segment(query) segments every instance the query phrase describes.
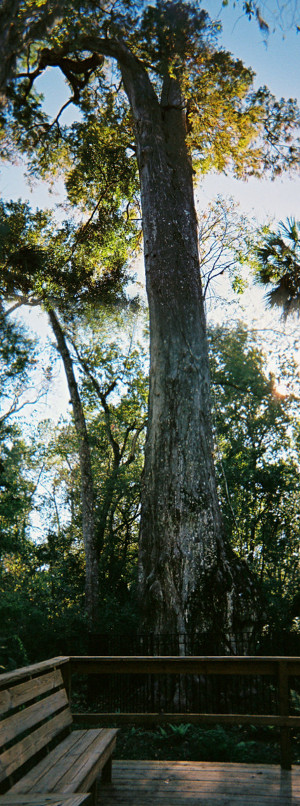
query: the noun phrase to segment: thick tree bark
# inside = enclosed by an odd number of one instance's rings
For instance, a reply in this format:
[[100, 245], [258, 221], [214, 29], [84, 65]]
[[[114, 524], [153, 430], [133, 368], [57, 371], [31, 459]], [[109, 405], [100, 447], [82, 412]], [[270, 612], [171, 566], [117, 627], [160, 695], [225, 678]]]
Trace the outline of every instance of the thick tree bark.
[[[114, 58], [118, 61], [133, 116], [141, 190], [146, 278], [150, 317], [150, 375], [149, 412], [143, 483], [139, 567], [139, 581], [143, 627], [159, 632], [213, 632], [231, 640], [236, 627], [248, 627], [255, 610], [255, 590], [247, 567], [240, 563], [224, 539], [214, 471], [212, 431], [210, 417], [210, 388], [205, 316], [198, 255], [197, 226], [193, 194], [192, 170], [186, 146], [186, 126], [185, 111], [179, 83], [167, 75], [159, 100], [143, 65], [120, 40], [83, 37], [77, 41], [77, 47]], [[56, 53], [50, 57], [59, 65], [64, 54]], [[44, 65], [49, 52], [43, 51]]]
[[253, 593], [251, 579], [224, 540], [215, 479], [210, 411], [210, 380], [205, 316], [199, 266], [197, 227], [193, 193], [192, 170], [186, 146], [185, 109], [178, 82], [168, 77], [164, 81], [160, 104], [142, 66], [129, 60], [120, 61], [125, 88], [129, 98], [134, 117], [142, 202], [145, 268], [150, 317], [150, 373], [149, 414], [143, 483], [139, 565], [139, 579], [143, 626], [157, 632], [218, 631], [221, 636], [232, 637], [234, 625], [245, 626]]
[[99, 576], [98, 555], [96, 543], [94, 521], [94, 506], [93, 479], [89, 444], [85, 418], [73, 369], [72, 361], [63, 330], [53, 309], [48, 308], [48, 313], [51, 326], [56, 339], [57, 347], [63, 361], [73, 412], [75, 428], [77, 433], [81, 480], [82, 524], [82, 529], [85, 552], [85, 564], [86, 568], [85, 581], [85, 605], [89, 627], [95, 629], [97, 625], [97, 617], [99, 602]]

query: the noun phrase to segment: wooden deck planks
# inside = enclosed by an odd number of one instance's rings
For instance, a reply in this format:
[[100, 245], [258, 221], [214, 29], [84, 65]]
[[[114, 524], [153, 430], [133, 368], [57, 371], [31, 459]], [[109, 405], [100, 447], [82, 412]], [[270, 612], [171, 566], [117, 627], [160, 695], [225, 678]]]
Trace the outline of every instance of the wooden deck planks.
[[10, 789], [11, 794], [20, 793], [33, 793], [38, 792], [42, 794], [61, 792], [65, 794], [81, 791], [88, 792], [99, 772], [108, 760], [114, 748], [117, 730], [96, 729], [98, 730], [74, 731], [67, 737], [24, 777]]
[[100, 784], [97, 806], [300, 806], [300, 767], [294, 767], [291, 772], [281, 770], [279, 766], [271, 765], [256, 765], [197, 762], [119, 761], [113, 760], [113, 769], [112, 784]]
[[89, 793], [73, 795], [66, 795], [62, 794], [56, 795], [49, 795], [47, 794], [42, 796], [42, 805], [41, 802], [41, 795], [37, 794], [25, 795], [10, 795], [9, 793], [3, 796], [0, 796], [0, 806], [92, 806], [92, 795]]

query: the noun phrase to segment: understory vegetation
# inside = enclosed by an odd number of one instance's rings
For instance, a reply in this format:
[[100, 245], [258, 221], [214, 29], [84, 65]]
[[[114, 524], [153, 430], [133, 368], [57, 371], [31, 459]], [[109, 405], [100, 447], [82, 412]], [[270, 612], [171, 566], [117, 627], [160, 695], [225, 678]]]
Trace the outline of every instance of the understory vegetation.
[[[258, 728], [254, 726], [240, 727], [225, 727], [218, 725], [212, 727], [200, 727], [187, 724], [159, 726], [155, 729], [130, 728], [121, 730], [118, 735], [116, 754], [116, 758], [171, 760], [228, 762], [237, 763], [276, 764], [280, 763], [279, 738], [279, 731], [273, 727]], [[300, 763], [300, 749], [298, 731], [293, 737], [293, 763]]]
[[[300, 224], [292, 217], [276, 226], [245, 219], [231, 200], [220, 197], [196, 212], [195, 190], [207, 174], [229, 174], [236, 180], [276, 179], [299, 168], [299, 108], [288, 87], [287, 101], [257, 82], [254, 71], [221, 45], [222, 27], [196, 0], [72, 0], [0, 0], [0, 40], [4, 55], [0, 66], [0, 160], [26, 168], [27, 176], [51, 193], [58, 188], [59, 204], [34, 210], [25, 199], [0, 200], [0, 672], [58, 655], [79, 654], [300, 654], [299, 540], [300, 536], [300, 375], [299, 370]], [[150, 730], [132, 728], [119, 732], [118, 756], [240, 761], [278, 761], [276, 729], [167, 725]], [[249, 310], [238, 303], [238, 296], [256, 283], [264, 286], [274, 319], [251, 326]], [[225, 693], [209, 682], [208, 690], [222, 707], [209, 713], [225, 714], [231, 696], [241, 707], [260, 695], [256, 681], [236, 691], [231, 680]], [[122, 712], [122, 685], [110, 680], [114, 701], [108, 702], [109, 686], [103, 683], [99, 707]], [[265, 679], [260, 713], [275, 713], [279, 693]], [[199, 710], [206, 695], [199, 676], [185, 687], [185, 715], [196, 686]], [[93, 687], [79, 681], [73, 703], [91, 708]], [[254, 13], [261, 31], [270, 30], [255, 2], [242, 5], [250, 21]], [[179, 705], [184, 684], [172, 692], [173, 680], [161, 698]], [[147, 682], [130, 691], [131, 702], [148, 696]], [[293, 682], [293, 709], [299, 713], [299, 692]], [[291, 323], [285, 336], [276, 309]], [[147, 287], [140, 279], [142, 243]], [[299, 744], [294, 744], [295, 759], [299, 761]], [[274, 710], [266, 710], [267, 695]]]
[[[3, 324], [2, 391], [0, 506], [1, 544], [1, 666], [6, 669], [58, 654], [89, 652], [89, 648], [84, 609], [84, 549], [81, 533], [81, 511], [79, 461], [72, 418], [64, 416], [54, 425], [51, 421], [38, 422], [33, 430], [23, 426], [19, 413], [3, 409], [14, 396], [20, 402], [36, 357], [35, 348], [24, 334]], [[256, 640], [265, 635], [264, 644], [269, 652], [266, 638], [272, 634], [278, 650], [294, 653], [299, 632], [299, 475], [298, 379], [293, 359], [285, 352], [276, 371], [285, 382], [285, 392], [278, 390], [275, 374], [269, 371], [266, 358], [257, 335], [240, 324], [233, 328], [211, 328], [210, 335], [217, 475], [227, 535], [233, 548], [248, 564], [261, 585], [264, 607], [256, 627]], [[71, 344], [73, 360], [78, 362], [78, 386], [84, 407], [88, 430], [96, 495], [95, 517], [99, 564], [100, 590], [97, 632], [110, 636], [133, 635], [140, 629], [136, 590], [140, 488], [147, 388], [147, 365], [143, 338], [133, 346], [124, 336], [127, 314], [105, 314], [119, 336], [113, 343], [107, 335], [102, 312], [100, 318], [89, 319], [85, 332], [81, 321], [81, 340], [86, 345], [84, 370]], [[101, 387], [102, 400], [96, 393], [93, 378]]]

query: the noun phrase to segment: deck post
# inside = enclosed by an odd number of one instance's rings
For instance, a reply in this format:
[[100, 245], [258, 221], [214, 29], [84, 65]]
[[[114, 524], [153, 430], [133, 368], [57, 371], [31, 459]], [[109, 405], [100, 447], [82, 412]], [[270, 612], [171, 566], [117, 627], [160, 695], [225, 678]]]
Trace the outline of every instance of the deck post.
[[[279, 706], [279, 712], [281, 716], [289, 717], [289, 682], [287, 665], [285, 661], [279, 661], [278, 670], [278, 684]], [[281, 763], [282, 769], [289, 770], [291, 769], [291, 743], [290, 728], [286, 726], [281, 726], [280, 731]]]
[[70, 704], [71, 698], [71, 662], [69, 657], [69, 661], [61, 667], [61, 669], [64, 685], [69, 702]]
[[102, 770], [101, 779], [103, 783], [111, 783], [112, 779], [112, 758], [110, 757], [104, 766]]

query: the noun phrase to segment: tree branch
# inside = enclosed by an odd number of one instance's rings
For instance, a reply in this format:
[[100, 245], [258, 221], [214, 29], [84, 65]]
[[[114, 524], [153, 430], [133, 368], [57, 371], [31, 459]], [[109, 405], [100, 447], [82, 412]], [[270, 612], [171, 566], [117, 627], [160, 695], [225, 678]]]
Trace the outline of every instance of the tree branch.
[[110, 414], [110, 410], [106, 399], [116, 386], [117, 382], [116, 380], [112, 381], [107, 388], [106, 392], [103, 392], [97, 380], [91, 371], [86, 361], [82, 358], [74, 341], [71, 342], [79, 362], [85, 373], [90, 380], [103, 408], [105, 417], [105, 422], [107, 435], [113, 451], [115, 467], [118, 467], [120, 463], [121, 455], [120, 447], [113, 435], [111, 427]]

